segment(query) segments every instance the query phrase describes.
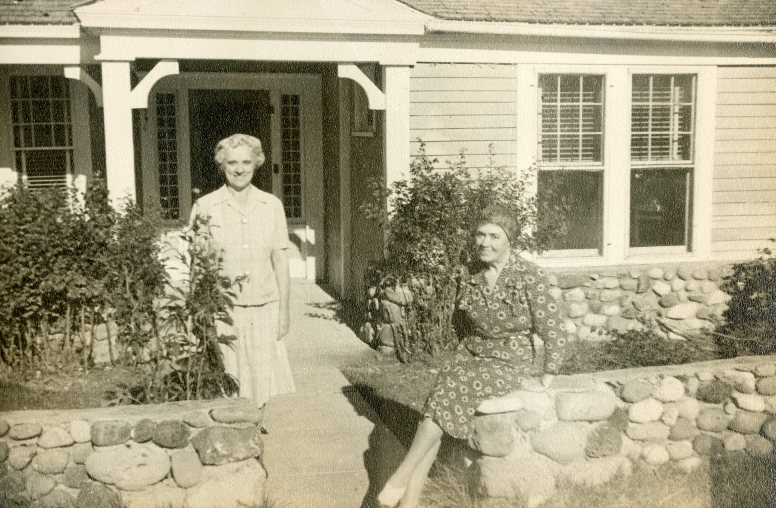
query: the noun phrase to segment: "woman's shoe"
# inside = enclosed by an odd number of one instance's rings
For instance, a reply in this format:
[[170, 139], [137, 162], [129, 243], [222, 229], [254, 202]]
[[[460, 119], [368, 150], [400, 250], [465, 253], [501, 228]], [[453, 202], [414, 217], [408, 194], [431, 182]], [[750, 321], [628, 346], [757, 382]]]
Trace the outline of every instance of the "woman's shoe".
[[398, 487], [394, 486], [387, 482], [386, 484], [377, 497], [377, 501], [381, 507], [393, 508], [400, 502], [406, 490], [406, 486]]

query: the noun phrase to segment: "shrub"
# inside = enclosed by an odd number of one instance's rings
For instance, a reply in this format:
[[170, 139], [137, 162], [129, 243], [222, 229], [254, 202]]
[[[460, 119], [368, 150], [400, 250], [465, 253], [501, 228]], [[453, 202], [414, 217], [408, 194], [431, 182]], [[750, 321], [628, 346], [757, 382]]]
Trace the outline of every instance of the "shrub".
[[768, 354], [776, 352], [776, 260], [770, 248], [760, 249], [761, 254], [758, 259], [733, 265], [731, 274], [725, 278], [723, 288], [731, 297], [725, 316], [725, 322], [717, 327], [717, 335], [721, 347], [726, 356], [735, 356], [743, 354]]
[[[428, 157], [421, 142], [420, 153], [412, 162], [407, 179], [396, 182], [390, 190], [380, 182], [372, 182], [373, 200], [360, 208], [368, 217], [378, 220], [387, 230], [385, 259], [372, 265], [369, 283], [382, 288], [402, 286], [413, 292], [413, 302], [406, 307], [405, 325], [395, 339], [398, 354], [403, 361], [416, 354], [432, 354], [454, 347], [457, 343], [454, 321], [455, 303], [463, 266], [471, 261], [472, 232], [479, 212], [489, 204], [498, 204], [511, 210], [524, 228], [523, 234], [513, 241], [513, 248], [519, 251], [542, 251], [551, 240], [562, 233], [562, 203], [549, 196], [545, 202], [538, 202], [532, 190], [535, 173], [531, 169], [518, 175], [515, 171], [492, 165], [484, 169], [468, 168], [464, 154], [447, 169], [436, 169], [437, 160]], [[381, 207], [386, 197], [390, 206], [389, 214]], [[541, 214], [543, 227], [537, 232], [538, 218]]]

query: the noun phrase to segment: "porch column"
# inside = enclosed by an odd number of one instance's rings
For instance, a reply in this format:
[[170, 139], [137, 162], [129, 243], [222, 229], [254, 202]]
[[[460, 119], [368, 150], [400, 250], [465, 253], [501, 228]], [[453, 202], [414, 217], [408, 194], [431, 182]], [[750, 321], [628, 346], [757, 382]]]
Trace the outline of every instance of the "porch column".
[[386, 183], [390, 189], [394, 182], [405, 179], [408, 173], [410, 162], [410, 65], [385, 65], [383, 69], [383, 79], [385, 98], [384, 131], [384, 163]]
[[116, 62], [110, 61], [105, 61], [101, 63], [102, 73], [102, 80], [105, 132], [106, 172], [107, 188], [112, 202], [117, 205], [128, 199], [134, 202], [136, 198], [134, 153], [130, 73], [130, 63], [125, 61]]

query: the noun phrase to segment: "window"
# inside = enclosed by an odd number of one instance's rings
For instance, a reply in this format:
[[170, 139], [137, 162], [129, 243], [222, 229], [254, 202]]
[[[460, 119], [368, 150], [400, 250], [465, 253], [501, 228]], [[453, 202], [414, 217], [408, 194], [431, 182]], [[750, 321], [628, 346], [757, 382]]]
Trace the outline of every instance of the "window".
[[[539, 76], [540, 107], [539, 112], [539, 158], [538, 193], [540, 200], [552, 201], [564, 208], [562, 215], [568, 232], [550, 246], [554, 250], [600, 249], [602, 241], [603, 139], [603, 76], [574, 74], [544, 74]], [[540, 216], [539, 228], [544, 221]]]
[[174, 93], [157, 93], [156, 99], [157, 146], [158, 158], [159, 188], [160, 203], [162, 215], [165, 219], [180, 219], [180, 203], [178, 173], [176, 113], [176, 98]]
[[285, 213], [288, 219], [295, 219], [302, 218], [302, 177], [300, 111], [300, 95], [284, 95], [282, 97], [282, 194]]
[[696, 79], [694, 75], [681, 74], [673, 75], [650, 74], [632, 76], [630, 223], [630, 247], [689, 246], [690, 211], [692, 204], [691, 194], [693, 173]]
[[13, 135], [14, 143], [13, 147], [16, 169], [30, 188], [65, 187], [72, 180], [73, 168], [73, 141], [69, 86], [67, 79], [61, 76], [43, 75], [15, 75], [9, 79]]

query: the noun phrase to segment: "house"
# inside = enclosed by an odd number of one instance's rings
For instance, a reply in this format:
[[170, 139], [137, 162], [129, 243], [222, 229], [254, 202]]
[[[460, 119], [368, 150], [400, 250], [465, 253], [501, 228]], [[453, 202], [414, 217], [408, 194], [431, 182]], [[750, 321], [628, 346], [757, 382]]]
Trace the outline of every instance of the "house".
[[105, 175], [111, 195], [159, 207], [172, 226], [187, 218], [193, 198], [220, 185], [211, 156], [216, 140], [239, 130], [262, 138], [268, 158], [255, 183], [283, 199], [294, 243], [293, 276], [325, 282], [341, 295], [356, 295], [366, 263], [382, 254], [382, 233], [357, 210], [370, 195], [366, 181], [381, 176], [392, 182], [402, 178], [422, 139], [428, 154], [443, 162], [465, 151], [469, 166], [497, 165], [511, 171], [538, 170], [537, 193], [552, 182], [562, 188], [573, 205], [569, 234], [538, 260], [542, 265], [571, 268], [749, 259], [776, 234], [776, 3], [771, 0], [688, 0], [680, 3], [639, 0], [513, 0], [220, 0], [0, 0], [0, 173], [6, 182], [22, 178], [31, 186], [84, 185], [88, 178]]

